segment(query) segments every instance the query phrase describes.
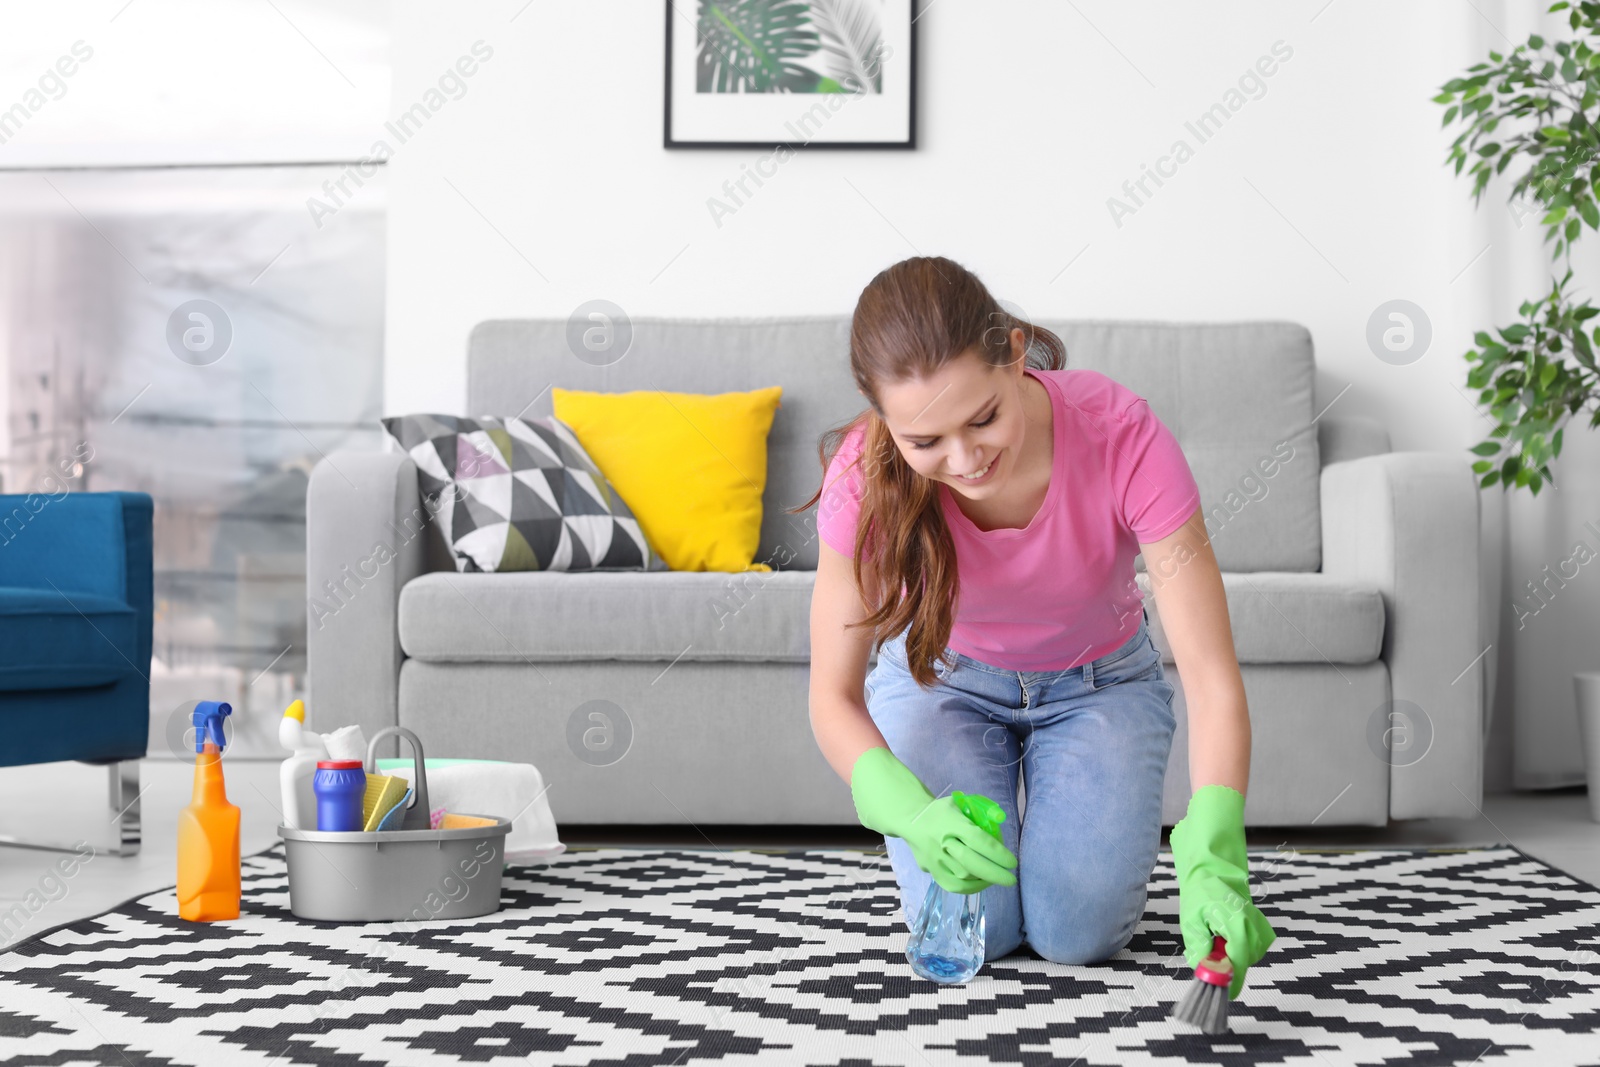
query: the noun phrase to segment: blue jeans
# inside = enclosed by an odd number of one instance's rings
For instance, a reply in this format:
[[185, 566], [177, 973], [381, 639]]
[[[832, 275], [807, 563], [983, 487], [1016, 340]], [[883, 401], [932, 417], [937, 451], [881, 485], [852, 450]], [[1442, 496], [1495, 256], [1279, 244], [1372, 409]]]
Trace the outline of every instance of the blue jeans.
[[[990, 797], [1006, 811], [1001, 840], [1018, 858], [1017, 885], [985, 887], [986, 960], [1004, 957], [1026, 941], [1043, 959], [1076, 965], [1107, 959], [1128, 944], [1142, 915], [1161, 840], [1163, 784], [1175, 727], [1174, 694], [1142, 614], [1138, 631], [1118, 650], [1065, 671], [1020, 672], [999, 668], [947, 649], [955, 665], [936, 664], [937, 685], [923, 690], [908, 672], [903, 633], [883, 645], [866, 682], [868, 711], [891, 750], [936, 797], [958, 790]], [[886, 848], [897, 879], [908, 929], [919, 911], [930, 881], [903, 838], [886, 837]], [[1018, 810], [1018, 765], [1025, 779], [1025, 822]]]

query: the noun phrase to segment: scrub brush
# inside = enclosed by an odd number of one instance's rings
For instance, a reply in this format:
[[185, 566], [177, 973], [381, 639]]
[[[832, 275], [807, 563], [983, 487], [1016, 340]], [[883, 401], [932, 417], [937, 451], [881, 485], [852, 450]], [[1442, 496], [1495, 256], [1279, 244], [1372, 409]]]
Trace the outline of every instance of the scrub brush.
[[1195, 979], [1175, 1008], [1172, 1016], [1175, 1020], [1196, 1025], [1205, 1033], [1216, 1034], [1227, 1032], [1228, 992], [1233, 976], [1232, 964], [1225, 954], [1225, 939], [1220, 935], [1214, 935], [1213, 950], [1196, 968]]

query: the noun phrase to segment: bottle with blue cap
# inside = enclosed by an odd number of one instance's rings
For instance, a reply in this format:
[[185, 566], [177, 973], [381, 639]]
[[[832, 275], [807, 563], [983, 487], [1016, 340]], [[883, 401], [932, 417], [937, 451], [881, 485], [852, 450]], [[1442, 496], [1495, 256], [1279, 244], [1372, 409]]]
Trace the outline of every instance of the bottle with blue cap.
[[180, 812], [177, 839], [177, 900], [181, 920], [207, 922], [239, 918], [241, 893], [240, 809], [227, 800], [221, 760], [226, 743], [224, 722], [232, 710], [228, 702], [204, 701], [198, 703], [191, 716], [195, 734], [196, 767], [191, 803]]

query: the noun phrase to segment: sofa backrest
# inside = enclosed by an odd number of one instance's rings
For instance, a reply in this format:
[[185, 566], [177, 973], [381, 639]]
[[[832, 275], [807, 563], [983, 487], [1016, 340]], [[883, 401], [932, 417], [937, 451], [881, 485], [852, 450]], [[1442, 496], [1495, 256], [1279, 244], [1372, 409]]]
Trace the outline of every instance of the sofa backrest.
[[[1314, 398], [1314, 360], [1309, 330], [1291, 322], [1187, 323], [1085, 320], [1038, 320], [1061, 337], [1067, 347], [1067, 366], [1100, 370], [1145, 398], [1183, 447], [1199, 485], [1216, 556], [1223, 571], [1316, 570], [1320, 567], [1320, 457]], [[468, 338], [468, 415], [541, 417], [552, 414], [550, 386], [607, 393], [646, 389], [700, 393], [747, 391], [778, 384], [785, 390], [768, 440], [768, 476], [758, 560], [786, 570], [816, 568], [816, 508], [792, 516], [784, 510], [807, 501], [819, 486], [818, 439], [827, 428], [843, 424], [865, 407], [848, 367], [848, 315], [713, 319], [645, 318], [631, 320], [632, 340], [624, 356], [606, 365], [576, 356], [569, 344], [567, 319], [491, 320], [479, 323]]]

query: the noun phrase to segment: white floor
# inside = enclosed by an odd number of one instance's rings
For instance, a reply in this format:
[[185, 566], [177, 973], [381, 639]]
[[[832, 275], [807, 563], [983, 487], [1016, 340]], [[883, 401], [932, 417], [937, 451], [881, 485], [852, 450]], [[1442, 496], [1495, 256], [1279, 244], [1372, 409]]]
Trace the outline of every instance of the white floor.
[[[193, 766], [168, 759], [146, 759], [141, 767], [143, 846], [138, 856], [123, 858], [105, 853], [113, 844], [105, 769], [70, 763], [0, 769], [0, 836], [87, 843], [80, 851], [88, 860], [73, 860], [69, 854], [0, 846], [0, 949], [62, 923], [98, 914], [130, 898], [175, 884], [177, 814], [190, 799]], [[1581, 789], [1555, 792], [1494, 794], [1485, 798], [1483, 817], [1472, 820], [1417, 820], [1379, 828], [1251, 829], [1247, 835], [1252, 848], [1379, 845], [1513, 843], [1528, 853], [1591, 884], [1600, 886], [1600, 824], [1590, 818], [1586, 794]], [[600, 844], [664, 845], [692, 848], [805, 845], [880, 846], [882, 839], [858, 827], [764, 829], [726, 825], [714, 827], [563, 827], [560, 837], [570, 847]], [[229, 799], [242, 808], [242, 853], [251, 854], [274, 844], [279, 821], [276, 761], [231, 761], [225, 766]]]

